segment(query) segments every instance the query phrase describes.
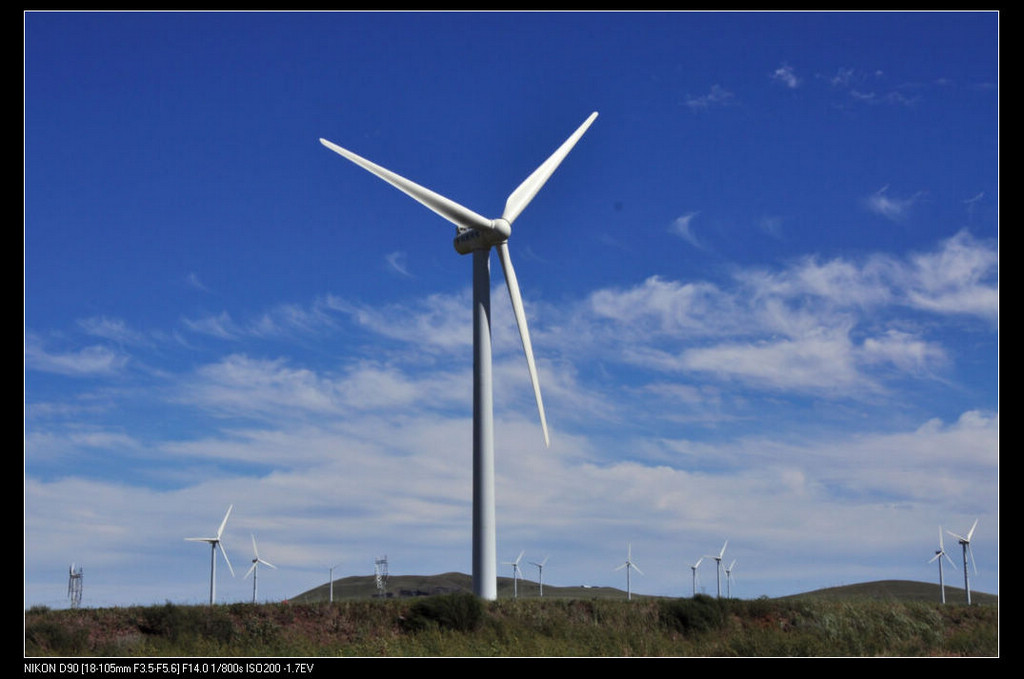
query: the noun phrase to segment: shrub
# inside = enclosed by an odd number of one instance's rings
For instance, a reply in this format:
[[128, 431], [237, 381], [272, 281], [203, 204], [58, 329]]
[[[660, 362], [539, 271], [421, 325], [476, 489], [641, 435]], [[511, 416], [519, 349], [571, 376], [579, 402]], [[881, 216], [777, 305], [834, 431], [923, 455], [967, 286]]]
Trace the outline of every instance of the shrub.
[[723, 607], [720, 601], [705, 595], [698, 595], [690, 599], [661, 600], [659, 607], [659, 620], [669, 628], [687, 635], [705, 632], [720, 628], [724, 626], [726, 618]]
[[428, 597], [418, 601], [413, 605], [403, 623], [406, 628], [414, 631], [436, 626], [443, 629], [466, 632], [476, 629], [482, 620], [484, 611], [482, 603], [474, 594], [456, 593]]

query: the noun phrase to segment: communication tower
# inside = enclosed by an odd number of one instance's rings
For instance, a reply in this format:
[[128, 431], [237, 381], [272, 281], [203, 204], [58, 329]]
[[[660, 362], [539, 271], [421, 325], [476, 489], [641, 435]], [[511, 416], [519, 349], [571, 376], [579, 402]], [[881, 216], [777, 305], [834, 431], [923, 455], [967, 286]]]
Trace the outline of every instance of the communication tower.
[[73, 562], [69, 567], [68, 596], [71, 608], [78, 608], [81, 602], [83, 582], [83, 571], [81, 566], [76, 568]]

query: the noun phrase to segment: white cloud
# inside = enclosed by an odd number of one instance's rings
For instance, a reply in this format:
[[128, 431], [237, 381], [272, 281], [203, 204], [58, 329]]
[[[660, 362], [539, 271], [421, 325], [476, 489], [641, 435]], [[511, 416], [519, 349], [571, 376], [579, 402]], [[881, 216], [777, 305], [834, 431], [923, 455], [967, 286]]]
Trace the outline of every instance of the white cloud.
[[800, 80], [795, 74], [794, 69], [790, 66], [786, 65], [782, 65], [772, 73], [771, 78], [776, 81], [781, 83], [788, 88], [793, 89], [799, 88]]

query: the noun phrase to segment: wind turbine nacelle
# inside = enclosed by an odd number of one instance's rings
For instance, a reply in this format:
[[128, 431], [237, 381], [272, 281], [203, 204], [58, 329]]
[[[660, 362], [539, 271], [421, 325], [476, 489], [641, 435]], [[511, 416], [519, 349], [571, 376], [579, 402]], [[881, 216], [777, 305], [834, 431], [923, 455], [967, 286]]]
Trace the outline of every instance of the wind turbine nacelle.
[[511, 226], [505, 219], [496, 219], [491, 222], [492, 229], [460, 228], [453, 242], [455, 250], [460, 254], [469, 254], [477, 250], [489, 248], [507, 240], [511, 233]]

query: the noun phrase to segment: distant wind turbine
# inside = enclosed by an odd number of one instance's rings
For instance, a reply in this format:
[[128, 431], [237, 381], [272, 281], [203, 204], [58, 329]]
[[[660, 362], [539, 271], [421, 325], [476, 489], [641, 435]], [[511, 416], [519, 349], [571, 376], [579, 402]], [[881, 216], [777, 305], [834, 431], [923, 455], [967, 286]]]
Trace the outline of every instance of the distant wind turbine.
[[946, 603], [943, 574], [943, 569], [942, 558], [946, 559], [955, 570], [955, 564], [944, 550], [943, 543], [943, 538], [941, 526], [939, 526], [939, 549], [935, 551], [935, 555], [930, 559], [928, 563], [938, 561], [940, 590], [941, 594], [941, 602]]
[[968, 556], [970, 556], [971, 565], [974, 567], [975, 574], [977, 574], [977, 569], [973, 557], [973, 553], [970, 546], [972, 535], [978, 523], [977, 518], [965, 538], [964, 537], [947, 530], [948, 534], [957, 539], [962, 548], [963, 557], [964, 579], [967, 605], [971, 605], [971, 594], [969, 585], [968, 564]]
[[702, 557], [693, 564], [690, 567], [692, 571], [693, 591], [693, 596], [696, 597], [697, 589], [698, 569], [703, 560], [704, 557]]
[[631, 601], [630, 569], [635, 570], [640, 574], [643, 575], [643, 573], [632, 560], [631, 555], [631, 546], [628, 542], [627, 547], [627, 560], [615, 569], [616, 570], [626, 569], [627, 583], [627, 599]]
[[538, 567], [539, 573], [539, 588], [540, 596], [543, 597], [543, 575], [542, 577], [543, 568], [549, 558], [549, 554], [540, 563], [531, 561], [530, 563]]
[[718, 555], [705, 555], [706, 558], [711, 558], [716, 561], [717, 577], [717, 595], [719, 599], [721, 596], [721, 564], [728, 541], [727, 539]]
[[221, 537], [230, 514], [234, 505], [230, 505], [220, 526], [215, 537], [202, 537], [186, 538], [187, 541], [197, 541], [211, 543], [211, 563], [210, 586], [210, 604], [212, 605], [215, 601], [215, 588], [216, 580], [215, 575], [216, 553], [218, 546], [233, 578], [234, 574], [229, 560], [221, 542]]
[[517, 581], [519, 577], [519, 563], [525, 552], [521, 551], [516, 559], [511, 562], [504, 562], [505, 565], [511, 565], [513, 569], [514, 597], [516, 599], [518, 595], [517, 588]]
[[253, 604], [257, 603], [257, 582], [258, 566], [262, 564], [270, 567], [276, 569], [277, 567], [270, 563], [260, 558], [258, 552], [255, 536], [251, 535], [252, 539], [254, 554], [251, 567], [250, 568], [243, 577], [247, 577], [251, 573], [253, 576]]
[[724, 569], [726, 575], [727, 581], [727, 598], [731, 598], [731, 593], [732, 571], [735, 565], [736, 561], [735, 559], [731, 562], [730, 566]]
[[459, 254], [473, 254], [473, 386], [473, 592], [482, 599], [497, 599], [495, 498], [494, 493], [494, 439], [490, 299], [490, 250], [497, 249], [524, 350], [546, 445], [550, 442], [536, 368], [520, 290], [510, 258], [508, 244], [512, 224], [546, 182], [597, 117], [595, 111], [577, 128], [575, 132], [508, 196], [501, 218], [488, 219], [461, 205], [322, 138], [320, 143], [398, 189], [457, 226], [454, 245]]
[[337, 564], [329, 568], [329, 602], [333, 602], [333, 587], [334, 583], [333, 572], [340, 564]]

